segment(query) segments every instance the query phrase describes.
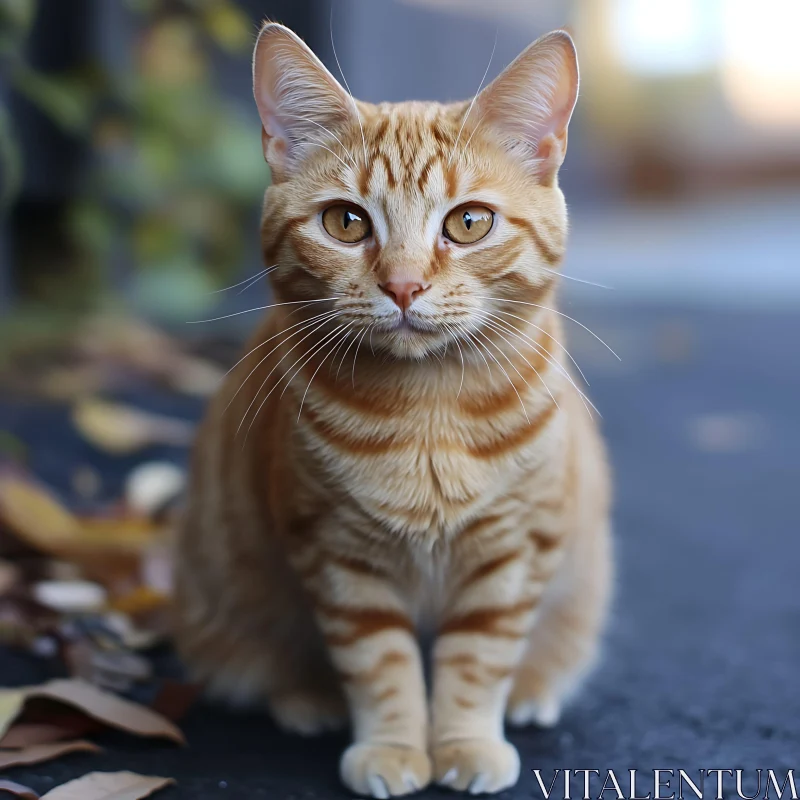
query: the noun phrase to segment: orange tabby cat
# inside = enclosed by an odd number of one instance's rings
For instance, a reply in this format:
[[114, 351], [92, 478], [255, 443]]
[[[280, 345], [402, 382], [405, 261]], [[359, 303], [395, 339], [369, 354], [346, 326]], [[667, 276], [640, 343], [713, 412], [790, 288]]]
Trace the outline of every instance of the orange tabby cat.
[[[554, 293], [567, 232], [565, 203], [556, 181], [579, 84], [573, 41], [561, 30], [536, 41], [471, 103], [371, 105], [353, 100], [298, 37], [281, 25], [266, 24], [259, 35], [254, 62], [254, 89], [263, 127], [263, 151], [274, 176], [263, 207], [262, 246], [276, 299], [242, 361], [233, 369], [202, 425], [194, 456], [188, 511], [178, 541], [179, 644], [187, 661], [216, 694], [241, 702], [264, 702], [281, 726], [307, 735], [350, 721], [354, 740], [341, 759], [341, 779], [351, 791], [379, 798], [408, 794], [431, 782], [475, 793], [496, 792], [517, 782], [519, 755], [504, 736], [504, 723], [551, 725], [592, 662], [606, 613], [610, 582], [609, 479], [604, 452], [586, 401], [568, 372]], [[430, 697], [426, 687], [418, 634], [428, 626], [433, 635]]]

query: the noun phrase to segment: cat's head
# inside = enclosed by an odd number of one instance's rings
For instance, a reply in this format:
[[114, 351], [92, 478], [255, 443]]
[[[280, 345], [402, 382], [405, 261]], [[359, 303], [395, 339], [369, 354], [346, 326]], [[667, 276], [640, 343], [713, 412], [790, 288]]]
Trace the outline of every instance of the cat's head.
[[314, 309], [340, 335], [369, 335], [372, 345], [404, 358], [418, 358], [442, 350], [450, 340], [476, 334], [490, 321], [497, 298], [539, 303], [552, 286], [566, 237], [566, 209], [556, 178], [567, 148], [567, 128], [578, 94], [578, 67], [573, 41], [563, 30], [548, 34], [527, 48], [500, 76], [472, 100], [453, 104], [415, 103], [373, 105], [354, 100], [295, 33], [272, 22], [262, 28], [254, 55], [254, 92], [263, 127], [263, 149], [274, 176], [263, 207], [262, 242], [278, 301]]

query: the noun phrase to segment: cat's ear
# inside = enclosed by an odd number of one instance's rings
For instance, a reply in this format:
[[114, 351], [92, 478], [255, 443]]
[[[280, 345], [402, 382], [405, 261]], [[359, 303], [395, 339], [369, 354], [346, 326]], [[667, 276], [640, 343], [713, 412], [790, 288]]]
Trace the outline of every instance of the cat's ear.
[[253, 61], [253, 80], [254, 94], [262, 124], [262, 136], [264, 155], [276, 178], [280, 180], [286, 177], [316, 142], [324, 141], [331, 134], [354, 116], [354, 102], [308, 46], [288, 28], [276, 23], [266, 23], [261, 30], [256, 44]]
[[579, 74], [576, 50], [572, 39], [566, 31], [558, 30], [544, 36], [532, 44], [519, 56], [487, 87], [478, 96], [474, 113], [477, 123], [490, 125], [503, 145], [530, 165], [542, 183], [549, 184], [554, 181], [567, 150], [567, 129], [578, 96]]

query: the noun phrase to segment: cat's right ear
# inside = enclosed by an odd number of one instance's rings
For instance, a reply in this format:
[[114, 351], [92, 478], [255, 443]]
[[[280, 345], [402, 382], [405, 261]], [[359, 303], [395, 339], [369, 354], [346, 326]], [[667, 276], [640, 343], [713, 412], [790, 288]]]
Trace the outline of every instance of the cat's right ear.
[[353, 100], [306, 44], [292, 31], [278, 23], [267, 23], [261, 28], [255, 49], [253, 63], [253, 85], [255, 98], [262, 124], [262, 140], [265, 158], [278, 182], [288, 177], [315, 143], [325, 138], [325, 131], [333, 132], [348, 122], [355, 113]]

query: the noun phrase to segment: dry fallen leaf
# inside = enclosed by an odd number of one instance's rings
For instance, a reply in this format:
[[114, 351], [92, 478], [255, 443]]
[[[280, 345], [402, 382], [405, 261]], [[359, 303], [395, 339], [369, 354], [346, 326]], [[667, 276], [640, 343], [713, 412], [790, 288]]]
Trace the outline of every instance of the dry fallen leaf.
[[134, 618], [165, 608], [169, 602], [168, 596], [148, 586], [140, 586], [129, 592], [114, 599], [111, 604], [111, 609]]
[[19, 567], [14, 563], [4, 560], [0, 560], [0, 595], [4, 595], [14, 588], [20, 583], [22, 576]]
[[136, 408], [95, 399], [88, 399], [80, 402], [73, 407], [72, 418], [75, 425], [85, 438], [101, 450], [116, 454], [132, 453], [154, 444], [165, 444], [177, 446], [188, 446], [193, 438], [194, 426], [183, 420], [150, 413]]
[[0, 690], [0, 741], [8, 729], [23, 709], [26, 697], [24, 689]]
[[27, 800], [39, 800], [39, 795], [31, 789], [11, 781], [4, 780], [0, 780], [0, 792], [5, 792]]
[[0, 473], [0, 516], [7, 527], [27, 543], [38, 549], [49, 553], [61, 547], [65, 543], [77, 536], [79, 527], [76, 519], [45, 489], [23, 475], [15, 472]]
[[12, 767], [36, 764], [55, 759], [68, 754], [77, 752], [96, 753], [100, 752], [100, 747], [88, 741], [79, 740], [75, 741], [35, 745], [21, 750], [11, 751], [0, 751], [0, 770]]
[[[98, 722], [79, 713], [65, 708], [63, 713], [59, 713], [52, 721], [20, 722], [13, 724], [0, 742], [0, 747], [11, 749], [23, 749], [40, 745], [69, 740], [102, 730], [103, 726]], [[48, 716], [52, 716], [52, 709], [48, 709]]]
[[79, 518], [71, 514], [48, 490], [25, 475], [15, 471], [0, 471], [0, 521], [17, 539], [38, 552], [80, 566], [80, 574], [101, 584], [113, 594], [127, 593], [141, 583], [142, 560], [146, 552], [165, 538], [166, 528], [149, 520], [133, 517], [107, 517]]
[[81, 680], [62, 680], [52, 681], [44, 685], [8, 690], [0, 690], [0, 741], [18, 716], [24, 722], [24, 707], [28, 701], [36, 699], [52, 700], [76, 708], [88, 716], [104, 724], [138, 736], [166, 738], [180, 744], [185, 744], [185, 739], [181, 731], [167, 719], [153, 710], [99, 689]]
[[129, 772], [106, 773], [94, 772], [55, 788], [42, 797], [42, 800], [141, 800], [150, 796], [160, 790], [175, 783], [174, 779], [139, 775]]

